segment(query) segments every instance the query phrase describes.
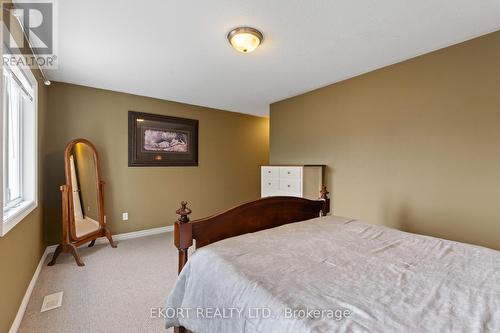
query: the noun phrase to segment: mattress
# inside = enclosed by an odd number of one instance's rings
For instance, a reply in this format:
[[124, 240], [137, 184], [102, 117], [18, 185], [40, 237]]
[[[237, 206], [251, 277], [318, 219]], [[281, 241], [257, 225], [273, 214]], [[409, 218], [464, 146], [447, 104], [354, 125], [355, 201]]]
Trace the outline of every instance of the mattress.
[[500, 332], [500, 252], [482, 247], [404, 232], [347, 218], [333, 216], [314, 219], [223, 240], [197, 250], [188, 261], [167, 300], [165, 312], [168, 327], [181, 325], [196, 333], [275, 332]]

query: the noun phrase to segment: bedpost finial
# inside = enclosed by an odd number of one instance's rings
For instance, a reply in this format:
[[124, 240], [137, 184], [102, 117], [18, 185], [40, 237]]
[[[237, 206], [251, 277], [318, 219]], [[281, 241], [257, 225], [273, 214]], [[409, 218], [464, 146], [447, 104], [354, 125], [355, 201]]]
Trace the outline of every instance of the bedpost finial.
[[327, 191], [327, 187], [324, 185], [323, 185], [321, 190], [320, 193], [320, 198], [323, 199], [328, 199], [328, 197], [329, 191]]
[[188, 203], [185, 201], [181, 201], [181, 208], [179, 208], [176, 212], [177, 215], [180, 215], [180, 217], [178, 221], [181, 223], [185, 223], [189, 222], [189, 218], [188, 215], [191, 214], [192, 210], [186, 207]]

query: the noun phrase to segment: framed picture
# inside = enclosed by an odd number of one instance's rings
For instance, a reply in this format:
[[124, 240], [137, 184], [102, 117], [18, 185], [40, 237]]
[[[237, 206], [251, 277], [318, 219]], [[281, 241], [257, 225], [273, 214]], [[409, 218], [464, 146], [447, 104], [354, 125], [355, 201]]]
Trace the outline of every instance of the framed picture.
[[129, 130], [128, 134], [129, 156], [129, 166], [198, 166], [198, 120], [129, 111]]

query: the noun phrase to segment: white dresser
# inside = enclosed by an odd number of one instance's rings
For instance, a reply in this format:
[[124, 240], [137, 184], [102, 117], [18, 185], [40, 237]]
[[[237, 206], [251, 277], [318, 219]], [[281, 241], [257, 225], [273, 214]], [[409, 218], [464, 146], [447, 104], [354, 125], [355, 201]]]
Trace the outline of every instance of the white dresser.
[[261, 166], [261, 197], [276, 196], [292, 196], [301, 197], [314, 200], [318, 199], [320, 194], [321, 186], [324, 185], [323, 181], [324, 165], [299, 165], [295, 166], [289, 165], [269, 165], [265, 166]]

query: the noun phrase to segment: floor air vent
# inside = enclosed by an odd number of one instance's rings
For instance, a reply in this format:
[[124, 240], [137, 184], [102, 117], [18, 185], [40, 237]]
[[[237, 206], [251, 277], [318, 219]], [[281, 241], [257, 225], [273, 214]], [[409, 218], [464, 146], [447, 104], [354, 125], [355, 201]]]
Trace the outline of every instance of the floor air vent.
[[41, 312], [43, 312], [57, 308], [61, 306], [62, 305], [63, 291], [55, 293], [45, 296], [44, 298], [41, 310]]

